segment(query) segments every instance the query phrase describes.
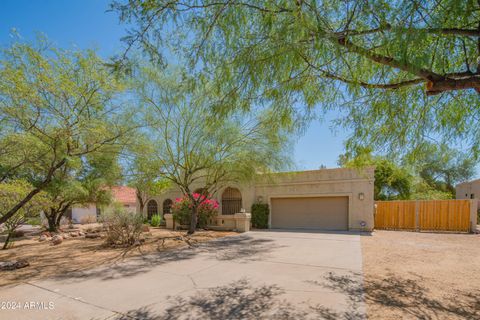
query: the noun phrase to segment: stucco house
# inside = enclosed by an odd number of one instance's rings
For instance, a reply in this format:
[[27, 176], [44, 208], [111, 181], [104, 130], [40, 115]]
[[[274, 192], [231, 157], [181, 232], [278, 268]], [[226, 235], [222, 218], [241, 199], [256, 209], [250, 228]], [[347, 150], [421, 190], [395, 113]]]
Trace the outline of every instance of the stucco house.
[[[220, 224], [226, 224], [228, 219], [241, 212], [249, 212], [253, 203], [267, 203], [270, 209], [269, 222], [269, 228], [337, 230], [372, 230], [374, 226], [374, 168], [359, 169], [337, 168], [272, 174], [267, 176], [258, 176], [255, 182], [248, 184], [231, 184], [212, 196], [217, 199], [220, 205], [219, 210], [220, 216], [216, 218]], [[144, 214], [149, 217], [158, 213], [162, 215], [169, 214], [174, 200], [182, 196], [180, 190], [173, 188], [162, 194], [151, 195], [146, 203]], [[200, 184], [197, 189], [201, 190]]]
[[[455, 188], [456, 190], [456, 199], [478, 199], [480, 195], [480, 179], [476, 179], [476, 180], [469, 181], [458, 184]], [[480, 202], [479, 200], [479, 206], [478, 206], [480, 209]]]
[[[101, 209], [95, 204], [90, 204], [87, 206], [82, 207], [78, 206], [74, 206], [66, 213], [66, 217], [71, 219], [75, 223], [92, 222], [96, 221], [101, 214]], [[114, 202], [119, 203], [124, 206], [125, 209], [132, 212], [136, 212], [137, 203], [136, 205], [136, 193], [135, 189], [125, 186], [114, 186], [110, 188], [112, 196]]]

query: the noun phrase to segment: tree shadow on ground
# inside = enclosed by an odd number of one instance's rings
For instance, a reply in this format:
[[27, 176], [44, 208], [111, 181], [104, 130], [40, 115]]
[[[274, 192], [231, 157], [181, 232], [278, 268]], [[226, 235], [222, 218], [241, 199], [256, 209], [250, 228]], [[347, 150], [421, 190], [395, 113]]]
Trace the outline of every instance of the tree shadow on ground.
[[264, 285], [254, 286], [246, 278], [227, 285], [205, 290], [186, 298], [182, 296], [169, 297], [168, 301], [170, 305], [162, 312], [158, 313], [147, 307], [132, 310], [114, 319], [117, 320], [137, 319], [162, 320], [178, 320], [183, 319], [240, 320], [274, 319], [278, 320], [303, 319], [366, 319], [362, 314], [354, 312], [342, 317], [335, 311], [319, 305], [312, 306], [306, 302], [294, 304], [280, 297], [285, 291], [277, 285]]
[[278, 246], [270, 239], [260, 239], [245, 235], [215, 239], [211, 241], [199, 243], [185, 248], [176, 248], [142, 256], [133, 257], [125, 261], [119, 261], [110, 265], [92, 269], [74, 271], [67, 273], [58, 275], [54, 278], [69, 281], [79, 281], [92, 278], [98, 278], [102, 280], [111, 280], [121, 278], [130, 277], [147, 272], [151, 269], [155, 267], [166, 263], [192, 259], [199, 256], [222, 261], [238, 261], [257, 260], [264, 256], [270, 251]]
[[315, 283], [329, 289], [346, 294], [350, 300], [350, 304], [354, 305], [363, 299], [369, 303], [384, 308], [392, 309], [402, 317], [421, 319], [449, 319], [454, 317], [461, 319], [480, 319], [480, 291], [474, 292], [465, 292], [457, 291], [455, 295], [439, 297], [434, 297], [427, 288], [422, 287], [422, 283], [421, 279], [407, 279], [392, 275], [382, 279], [368, 280], [364, 280], [356, 274], [339, 275], [332, 272], [326, 276], [326, 281], [319, 281]]

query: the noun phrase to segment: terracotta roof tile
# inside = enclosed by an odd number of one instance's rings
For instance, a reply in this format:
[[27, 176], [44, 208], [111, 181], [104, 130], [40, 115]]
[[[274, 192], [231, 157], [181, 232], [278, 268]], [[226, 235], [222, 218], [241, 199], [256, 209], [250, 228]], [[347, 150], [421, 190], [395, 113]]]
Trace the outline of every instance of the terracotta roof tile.
[[112, 194], [113, 197], [115, 201], [124, 204], [136, 204], [136, 193], [135, 189], [130, 187], [124, 186], [115, 186], [111, 188]]

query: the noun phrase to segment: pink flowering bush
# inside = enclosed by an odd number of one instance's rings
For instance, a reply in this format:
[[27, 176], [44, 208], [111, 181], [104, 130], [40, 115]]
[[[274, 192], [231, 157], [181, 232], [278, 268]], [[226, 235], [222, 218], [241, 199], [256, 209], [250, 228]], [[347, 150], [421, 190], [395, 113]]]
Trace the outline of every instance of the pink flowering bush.
[[[191, 215], [193, 208], [193, 203], [191, 199], [186, 195], [181, 198], [176, 198], [174, 203], [172, 206], [172, 210], [173, 218], [179, 223], [183, 225], [189, 225], [191, 220]], [[210, 219], [214, 217], [218, 214], [218, 210], [219, 204], [215, 199], [211, 199], [208, 197], [202, 201], [198, 204], [197, 211], [197, 226], [201, 228], [206, 227]], [[204, 196], [195, 192], [193, 195], [195, 201], [201, 200]]]

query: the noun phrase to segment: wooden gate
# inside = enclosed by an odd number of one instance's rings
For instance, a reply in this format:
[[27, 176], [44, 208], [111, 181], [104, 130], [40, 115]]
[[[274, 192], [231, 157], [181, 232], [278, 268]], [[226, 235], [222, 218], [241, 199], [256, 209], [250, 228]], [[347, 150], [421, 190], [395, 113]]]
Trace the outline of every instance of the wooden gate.
[[470, 231], [471, 200], [413, 200], [411, 201], [376, 201], [375, 220], [375, 229], [403, 230], [436, 231], [445, 231], [468, 232]]

